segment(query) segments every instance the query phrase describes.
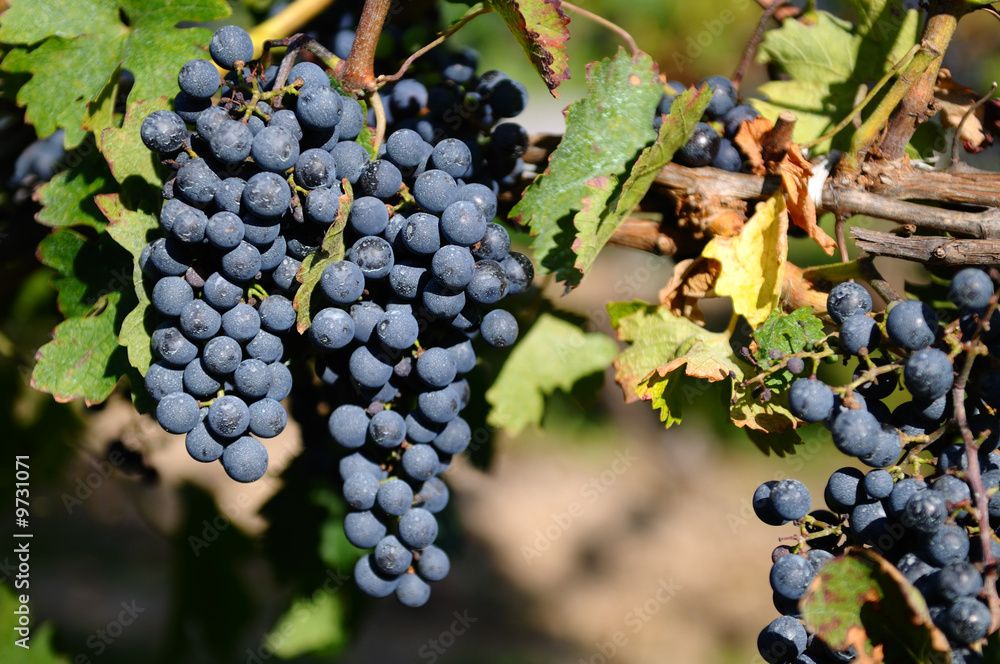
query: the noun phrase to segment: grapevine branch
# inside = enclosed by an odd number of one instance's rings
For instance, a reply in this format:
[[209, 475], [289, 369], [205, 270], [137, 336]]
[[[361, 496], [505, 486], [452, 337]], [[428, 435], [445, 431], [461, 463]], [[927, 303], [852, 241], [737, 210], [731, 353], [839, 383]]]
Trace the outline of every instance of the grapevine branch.
[[[865, 252], [936, 264], [986, 264], [1000, 262], [1000, 173], [970, 169], [939, 171], [923, 171], [905, 165], [885, 171], [869, 181], [833, 176], [826, 181], [822, 192], [821, 209], [847, 218], [858, 214], [899, 223], [912, 230], [902, 236], [854, 226], [850, 231]], [[781, 188], [780, 176], [733, 173], [711, 168], [689, 168], [671, 163], [660, 171], [651, 189], [650, 196], [667, 196], [681, 205], [695, 208], [748, 206], [748, 202], [766, 199]], [[693, 250], [697, 253], [709, 228], [707, 224], [678, 225], [676, 216], [667, 211], [657, 219], [631, 217], [619, 226], [609, 242], [657, 254], [670, 255]], [[533, 136], [524, 160], [542, 170], [559, 142], [560, 136], [540, 134]], [[915, 236], [917, 228], [949, 233], [956, 237]], [[648, 209], [663, 210], [662, 201], [653, 201]], [[969, 207], [983, 209], [969, 212]]]
[[[933, 96], [933, 86], [944, 54], [957, 26], [958, 17], [941, 13], [930, 16], [920, 44], [920, 48], [873, 112], [854, 133], [848, 153], [841, 162], [841, 166], [847, 173], [859, 173], [864, 158], [870, 153], [875, 154], [888, 161], [896, 161], [904, 155], [903, 150], [918, 125], [927, 119]], [[876, 143], [884, 128], [885, 133], [878, 145]]]
[[898, 233], [878, 231], [857, 227], [850, 230], [857, 247], [869, 255], [891, 257], [920, 263], [926, 265], [956, 266], [981, 265], [994, 265], [1000, 263], [1000, 240], [986, 239], [958, 239], [949, 237], [904, 235]]

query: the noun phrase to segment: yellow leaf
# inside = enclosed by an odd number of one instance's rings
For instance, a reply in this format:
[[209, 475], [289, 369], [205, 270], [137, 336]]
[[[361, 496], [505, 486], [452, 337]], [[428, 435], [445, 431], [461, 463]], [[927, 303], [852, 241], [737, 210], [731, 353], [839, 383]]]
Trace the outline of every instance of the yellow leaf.
[[716, 296], [731, 296], [735, 313], [743, 315], [754, 329], [764, 322], [772, 310], [779, 305], [787, 253], [788, 214], [781, 192], [777, 192], [771, 198], [758, 204], [755, 213], [737, 237], [714, 237], [704, 249], [702, 256], [719, 261], [720, 271], [715, 286]]

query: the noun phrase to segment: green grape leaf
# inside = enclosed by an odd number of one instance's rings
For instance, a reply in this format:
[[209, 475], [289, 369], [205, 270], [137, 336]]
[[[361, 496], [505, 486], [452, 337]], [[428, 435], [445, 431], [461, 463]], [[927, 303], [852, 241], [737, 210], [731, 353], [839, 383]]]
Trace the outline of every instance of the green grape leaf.
[[120, 315], [130, 307], [133, 301], [131, 295], [115, 290], [101, 297], [93, 313], [87, 316], [71, 318], [59, 324], [54, 331], [53, 340], [41, 347], [36, 355], [36, 363], [31, 376], [31, 385], [36, 389], [52, 394], [56, 401], [63, 402], [82, 397], [88, 405], [102, 402], [110, 395], [118, 381], [129, 369], [128, 359], [124, 348], [119, 346], [116, 339]]
[[117, 3], [113, 0], [46, 0], [44, 11], [40, 11], [39, 3], [28, 0], [15, 0], [8, 3], [10, 7], [4, 15], [4, 20], [0, 27], [0, 42], [11, 44], [34, 44], [53, 36], [71, 39], [88, 34], [91, 26], [118, 22]]
[[129, 257], [105, 233], [99, 234], [97, 240], [89, 240], [82, 234], [74, 230], [63, 228], [55, 231], [40, 242], [38, 249], [38, 257], [43, 264], [56, 270], [58, 274], [54, 279], [54, 285], [57, 290], [57, 302], [60, 310], [66, 318], [86, 316], [100, 303], [102, 298], [110, 292], [123, 290], [131, 285], [131, 274], [128, 269]]
[[152, 112], [169, 108], [166, 98], [161, 97], [150, 100], [140, 100], [132, 102], [128, 105], [122, 127], [105, 129], [100, 136], [100, 148], [115, 179], [123, 185], [128, 178], [135, 177], [149, 185], [151, 190], [145, 193], [151, 202], [160, 198], [159, 190], [163, 181], [160, 175], [160, 167], [156, 154], [145, 147], [141, 140], [140, 133], [142, 122]]
[[767, 367], [772, 362], [767, 352], [774, 349], [786, 354], [796, 353], [805, 349], [807, 343], [812, 343], [824, 338], [822, 322], [809, 307], [803, 307], [787, 314], [778, 309], [773, 310], [766, 321], [755, 333], [755, 338], [758, 344], [758, 360]]
[[117, 66], [109, 78], [101, 92], [95, 99], [88, 103], [81, 127], [85, 130], [99, 136], [103, 130], [117, 126], [116, 121], [118, 117], [115, 112], [116, 101], [121, 70]]
[[[907, 10], [902, 0], [850, 0], [858, 15], [857, 34], [870, 43], [862, 48], [869, 48], [877, 44], [878, 50], [887, 52], [885, 56], [890, 67], [904, 55], [919, 37], [919, 13], [915, 10]], [[861, 57], [867, 55], [862, 52]]]
[[[153, 359], [150, 346], [150, 337], [155, 325], [150, 299], [139, 263], [143, 248], [158, 235], [161, 179], [157, 157], [142, 144], [140, 134], [141, 122], [152, 112], [169, 108], [164, 97], [154, 99], [133, 101], [128, 105], [122, 127], [105, 129], [101, 135], [101, 148], [113, 176], [122, 186], [122, 194], [98, 195], [95, 201], [111, 224], [107, 228], [108, 234], [132, 256], [130, 278], [136, 295], [136, 306], [123, 320], [118, 340], [127, 350], [130, 364], [144, 377]], [[133, 400], [141, 399], [144, 394], [137, 385], [133, 385]]]
[[[915, 10], [898, 12], [894, 8], [895, 2], [890, 2], [882, 9], [874, 9], [875, 4], [867, 3], [877, 14], [863, 13], [862, 29], [858, 30], [850, 23], [822, 11], [812, 12], [813, 22], [785, 21], [780, 28], [766, 32], [759, 49], [758, 60], [763, 63], [773, 63], [792, 79], [770, 81], [760, 86], [759, 91], [766, 99], [751, 102], [761, 113], [773, 121], [782, 110], [792, 111], [798, 118], [792, 140], [803, 142], [818, 138], [852, 111], [859, 87], [879, 78], [899, 61], [919, 38], [919, 13]], [[830, 141], [817, 146], [816, 151], [829, 150]]]
[[[808, 346], [825, 338], [822, 321], [815, 315], [811, 307], [803, 307], [787, 314], [778, 308], [773, 309], [768, 318], [754, 334], [756, 345], [754, 356], [759, 365], [766, 369], [783, 362], [784, 359], [771, 359], [770, 352], [775, 350], [783, 355], [789, 355], [806, 350]], [[765, 386], [771, 390], [784, 391], [793, 379], [793, 375], [789, 371], [782, 369], [767, 376], [764, 380]]]
[[314, 292], [326, 267], [343, 258], [345, 251], [343, 234], [353, 201], [353, 191], [349, 182], [345, 178], [342, 182], [344, 192], [339, 199], [340, 207], [334, 223], [327, 229], [320, 247], [317, 251], [309, 255], [303, 260], [296, 277], [301, 284], [295, 295], [293, 303], [297, 313], [297, 328], [300, 334], [304, 334], [311, 326]]
[[574, 267], [583, 275], [589, 271], [598, 254], [622, 222], [629, 216], [645, 195], [661, 169], [670, 162], [675, 152], [689, 140], [711, 97], [711, 93], [706, 87], [699, 91], [685, 90], [674, 102], [669, 116], [662, 124], [655, 142], [641, 152], [622, 188], [617, 188], [617, 176], [609, 176], [597, 190], [602, 193], [606, 190], [617, 191], [617, 195], [601, 205], [602, 195], [597, 195], [587, 201], [583, 209], [573, 221], [579, 233], [571, 248], [578, 255]]
[[[54, 629], [50, 623], [39, 625], [31, 625], [29, 636], [18, 631], [23, 628], [20, 624], [18, 611], [22, 606], [16, 593], [7, 583], [0, 585], [0, 628], [6, 636], [0, 643], [0, 661], [22, 664], [69, 664], [69, 658], [56, 652], [53, 646]], [[23, 637], [23, 647], [18, 644]]]
[[947, 638], [932, 622], [926, 603], [920, 592], [889, 562], [871, 550], [850, 549], [846, 554], [827, 563], [813, 581], [807, 593], [799, 602], [808, 631], [816, 634], [836, 651], [854, 647], [859, 656], [859, 661], [882, 662], [887, 664], [944, 663], [950, 661], [950, 648]]
[[[118, 336], [118, 342], [126, 349], [129, 362], [143, 377], [152, 362], [151, 345], [151, 333], [155, 326], [150, 305], [150, 300], [138, 262], [143, 248], [153, 236], [159, 225], [157, 216], [145, 209], [129, 209], [124, 195], [114, 194], [104, 194], [97, 197], [97, 204], [110, 222], [106, 232], [132, 256], [131, 265], [126, 262], [122, 269], [132, 284], [136, 297], [128, 299], [136, 306], [124, 317]], [[138, 386], [133, 386], [133, 395], [137, 394]]]
[[[64, 143], [68, 149], [79, 145], [87, 133], [82, 127], [88, 116], [88, 105], [100, 99], [105, 92], [112, 74], [119, 66], [130, 71], [136, 77], [130, 99], [150, 99], [162, 96], [172, 97], [176, 92], [176, 73], [186, 60], [205, 56], [204, 46], [211, 34], [206, 28], [169, 29], [178, 23], [208, 21], [228, 16], [229, 8], [223, 0], [190, 0], [180, 4], [167, 0], [86, 0], [79, 2], [56, 0], [55, 6], [40, 9], [35, 1], [13, 0], [0, 27], [0, 42], [17, 45], [32, 44], [32, 48], [17, 47], [10, 50], [2, 64], [3, 71], [32, 74], [16, 95], [18, 104], [26, 108], [26, 118], [43, 138], [61, 127], [66, 131]], [[54, 88], [61, 91], [60, 103], [52, 103], [51, 92]]]
[[576, 286], [582, 277], [573, 247], [578, 238], [575, 216], [586, 219], [594, 213], [587, 210], [603, 209], [617, 188], [617, 184], [641, 151], [656, 137], [651, 121], [662, 92], [653, 60], [643, 52], [632, 57], [621, 48], [614, 58], [591, 64], [587, 72], [588, 92], [584, 98], [570, 105], [566, 114], [566, 132], [550, 159], [548, 167], [526, 190], [521, 200], [511, 212], [511, 218], [529, 226], [534, 237], [533, 244], [537, 269], [542, 272], [553, 272], [570, 286]]
[[606, 305], [606, 309], [609, 315], [609, 321], [612, 328], [617, 330], [622, 319], [645, 310], [650, 306], [646, 303], [641, 301], [632, 301], [630, 302], [610, 302]]
[[36, 216], [39, 222], [51, 227], [89, 226], [98, 231], [103, 230], [107, 222], [94, 200], [95, 195], [114, 192], [117, 188], [109, 176], [107, 165], [92, 140], [88, 140], [75, 152], [80, 161], [67, 170], [59, 173], [35, 191], [34, 198], [43, 207]]
[[545, 408], [545, 397], [558, 389], [569, 392], [577, 381], [591, 374], [602, 371], [611, 364], [618, 350], [614, 341], [601, 333], [586, 333], [577, 326], [549, 314], [542, 314], [531, 328], [515, 346], [485, 396], [491, 407], [487, 420], [488, 424], [516, 435], [531, 425], [537, 426], [541, 423]]
[[560, 0], [487, 0], [488, 4], [504, 21], [554, 97], [559, 97], [555, 89], [561, 82], [570, 78], [568, 57], [565, 50], [570, 34], [568, 28], [569, 18], [561, 8]]
[[802, 307], [790, 313], [784, 313], [781, 309], [775, 308], [754, 335], [757, 345], [755, 357], [760, 365], [766, 368], [781, 360], [772, 360], [769, 354], [773, 349], [787, 355], [797, 353], [806, 349], [807, 343], [814, 343], [824, 338], [822, 321], [815, 315], [810, 307]]

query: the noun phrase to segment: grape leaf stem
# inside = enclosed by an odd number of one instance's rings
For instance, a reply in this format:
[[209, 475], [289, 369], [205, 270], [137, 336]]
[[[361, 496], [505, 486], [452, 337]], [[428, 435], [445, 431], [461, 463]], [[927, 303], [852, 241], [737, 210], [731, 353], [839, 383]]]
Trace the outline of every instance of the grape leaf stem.
[[461, 18], [446, 29], [433, 41], [411, 54], [394, 74], [378, 76], [377, 84], [380, 88], [384, 83], [400, 79], [417, 59], [439, 45], [473, 19], [493, 11], [490, 5], [477, 4], [473, 6]]
[[883, 76], [845, 118], [832, 129], [814, 140], [799, 145], [803, 148], [810, 148], [832, 138], [858, 117], [863, 109], [868, 105], [888, 82], [895, 75], [914, 57], [921, 46], [917, 43], [887, 72]]
[[[742, 382], [739, 386], [745, 389], [755, 384], [764, 385], [767, 378], [776, 373], [786, 369], [787, 359], [794, 357], [813, 360], [814, 367], [818, 365], [819, 361], [823, 358], [836, 354], [828, 345], [824, 350], [816, 352], [802, 352], [786, 355], [783, 361], [764, 369], [759, 373]], [[814, 344], [825, 343], [829, 337], [825, 337]]]
[[629, 32], [620, 26], [607, 19], [568, 2], [562, 1], [561, 7], [571, 11], [616, 33], [626, 42], [633, 56], [642, 52], [638, 47], [634, 39]]
[[756, 53], [766, 27], [771, 18], [783, 7], [790, 1], [788, 0], [774, 0], [770, 5], [764, 8], [755, 30], [744, 49], [742, 57], [739, 65], [731, 80], [736, 90], [739, 90], [740, 84], [742, 79], [753, 60]]
[[898, 294], [888, 281], [884, 278], [874, 264], [874, 258], [868, 255], [864, 255], [858, 258], [857, 263], [862, 276], [883, 300], [887, 303], [894, 301], [901, 301], [905, 298]]

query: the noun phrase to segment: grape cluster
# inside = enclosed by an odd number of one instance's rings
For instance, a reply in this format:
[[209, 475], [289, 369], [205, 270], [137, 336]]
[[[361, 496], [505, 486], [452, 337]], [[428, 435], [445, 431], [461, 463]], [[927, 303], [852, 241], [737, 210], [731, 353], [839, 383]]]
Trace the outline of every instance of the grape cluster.
[[[253, 47], [246, 32], [228, 25], [215, 32], [209, 46], [214, 61], [231, 72], [222, 79], [212, 62], [193, 59], [180, 70], [174, 110], [153, 112], [142, 124], [142, 139], [177, 172], [166, 184], [160, 221], [166, 236], [149, 244], [141, 263], [152, 281], [152, 305], [166, 318], [152, 337], [157, 360], [146, 375], [147, 391], [158, 400], [157, 419], [168, 432], [186, 433], [189, 453], [202, 462], [220, 458], [228, 474], [241, 482], [258, 479], [267, 467], [267, 451], [258, 439], [278, 434], [288, 420], [280, 400], [291, 392], [291, 374], [285, 365], [292, 353], [309, 354], [330, 408], [328, 432], [343, 452], [338, 475], [349, 511], [343, 525], [348, 540], [360, 549], [375, 548], [355, 566], [355, 582], [367, 594], [381, 598], [394, 593], [403, 605], [420, 607], [449, 568], [448, 554], [433, 545], [439, 531], [435, 515], [446, 506], [450, 493], [439, 476], [471, 442], [471, 426], [459, 415], [471, 397], [466, 375], [478, 363], [473, 338], [502, 349], [517, 340], [518, 324], [511, 312], [493, 307], [505, 296], [526, 291], [534, 276], [530, 259], [511, 249], [511, 236], [495, 219], [500, 186], [518, 171], [528, 136], [520, 125], [494, 121], [520, 112], [526, 100], [523, 86], [496, 70], [477, 77], [468, 54], [458, 57], [430, 91], [416, 79], [404, 79], [382, 91], [391, 122], [374, 159], [365, 146], [365, 115], [358, 101], [333, 90], [327, 71], [309, 60], [292, 65], [287, 85], [275, 88], [275, 70], [251, 61]], [[311, 323], [301, 347], [294, 331], [299, 313], [293, 305], [302, 260], [316, 251], [348, 202], [343, 260], [326, 260], [309, 302]], [[471, 107], [455, 97], [456, 109], [477, 108], [449, 125], [448, 109], [433, 102], [442, 90], [479, 99]]]
[[[752, 106], [738, 103], [738, 94], [731, 80], [723, 76], [715, 75], [699, 81], [698, 88], [706, 84], [713, 95], [704, 112], [702, 120], [696, 124], [693, 134], [686, 144], [679, 149], [673, 158], [674, 162], [690, 167], [700, 167], [709, 166], [732, 172], [740, 172], [743, 165], [743, 157], [733, 141], [744, 120], [752, 120], [760, 115]], [[674, 99], [687, 87], [676, 81], [668, 81], [669, 92], [664, 92], [657, 107], [653, 121], [653, 128], [659, 130], [665, 115], [669, 114]]]
[[[490, 130], [491, 117], [518, 113], [523, 106], [523, 87], [497, 71], [475, 78], [467, 56], [455, 59], [470, 70], [445, 67], [444, 82], [428, 91], [418, 80], [400, 81], [389, 95], [393, 123], [380, 156], [358, 180], [345, 234], [352, 243], [348, 260], [333, 263], [324, 270], [320, 284], [327, 306], [316, 315], [309, 335], [316, 345], [329, 352], [317, 362], [317, 375], [335, 394], [329, 426], [332, 437], [348, 454], [339, 461], [344, 496], [351, 509], [343, 524], [348, 541], [360, 549], [375, 548], [355, 566], [355, 580], [362, 590], [375, 598], [393, 594], [406, 606], [420, 606], [430, 598], [430, 583], [444, 578], [449, 568], [448, 554], [433, 545], [439, 529], [434, 515], [448, 504], [448, 489], [438, 476], [471, 443], [471, 426], [459, 415], [471, 396], [464, 375], [474, 368], [477, 358], [471, 340], [477, 336], [494, 348], [511, 346], [518, 334], [517, 322], [507, 310], [489, 309], [507, 295], [525, 291], [533, 279], [533, 268], [527, 256], [511, 250], [511, 239], [503, 227], [491, 221], [497, 215], [497, 192], [507, 176], [516, 171], [528, 137], [521, 126], [506, 122]], [[478, 117], [470, 115], [453, 131], [444, 124], [447, 111], [432, 106], [440, 90], [458, 91], [462, 85], [496, 101], [515, 91], [520, 102]], [[413, 197], [402, 205], [394, 205], [401, 182]], [[516, 128], [517, 150], [504, 142], [511, 132], [503, 127]]]
[[[951, 389], [970, 352], [976, 353], [964, 404], [972, 437], [977, 441], [978, 472], [989, 497], [990, 527], [1000, 527], [1000, 456], [996, 452], [1000, 438], [1000, 421], [995, 412], [1000, 403], [1000, 376], [994, 360], [1000, 327], [984, 320], [992, 305], [995, 284], [983, 270], [969, 268], [955, 274], [948, 296], [958, 309], [958, 322], [943, 329], [934, 311], [919, 299], [895, 302], [884, 316], [872, 317], [872, 300], [864, 287], [850, 282], [838, 284], [829, 293], [827, 313], [839, 327], [839, 349], [845, 358], [858, 356], [858, 366], [849, 385], [832, 388], [813, 376], [798, 376], [788, 390], [791, 413], [805, 422], [821, 422], [828, 428], [837, 449], [872, 469], [866, 473], [853, 466], [832, 472], [823, 493], [828, 510], [813, 511], [809, 490], [796, 479], [765, 482], [753, 495], [753, 508], [761, 522], [777, 526], [794, 520], [801, 529], [798, 545], [775, 548], [770, 578], [775, 606], [782, 615], [762, 630], [757, 644], [763, 658], [773, 664], [853, 661], [856, 652], [833, 652], [800, 623], [799, 602], [822, 567], [849, 546], [867, 547], [885, 557], [924, 595], [934, 623], [950, 639], [953, 663], [982, 661], [973, 645], [988, 634], [991, 614], [984, 598], [984, 565], [966, 449], [956, 425]], [[793, 375], [804, 373], [808, 359], [789, 357], [786, 367]], [[992, 556], [1000, 558], [1000, 540], [991, 532]], [[894, 397], [900, 402], [892, 411], [882, 401]], [[900, 401], [895, 393], [901, 382], [908, 395]]]

